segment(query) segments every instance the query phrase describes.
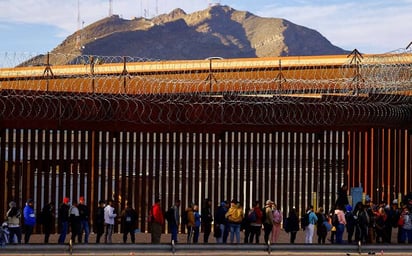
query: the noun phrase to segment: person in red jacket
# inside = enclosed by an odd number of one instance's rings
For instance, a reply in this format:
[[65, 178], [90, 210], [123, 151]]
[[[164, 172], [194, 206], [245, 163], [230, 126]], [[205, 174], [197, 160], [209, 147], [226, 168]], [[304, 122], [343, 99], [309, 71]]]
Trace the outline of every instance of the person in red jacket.
[[164, 222], [164, 217], [163, 212], [161, 208], [160, 201], [160, 199], [156, 199], [154, 205], [152, 206], [151, 213], [151, 242], [154, 244], [159, 244], [161, 239], [162, 227], [165, 221]]
[[249, 213], [249, 216], [254, 216], [250, 218], [251, 222], [250, 226], [251, 228], [251, 232], [249, 240], [249, 243], [253, 243], [254, 238], [257, 245], [258, 243], [259, 245], [259, 238], [261, 233], [262, 225], [262, 221], [263, 213], [260, 206], [260, 202], [258, 201], [256, 201], [253, 205], [253, 207], [252, 211], [254, 212]]

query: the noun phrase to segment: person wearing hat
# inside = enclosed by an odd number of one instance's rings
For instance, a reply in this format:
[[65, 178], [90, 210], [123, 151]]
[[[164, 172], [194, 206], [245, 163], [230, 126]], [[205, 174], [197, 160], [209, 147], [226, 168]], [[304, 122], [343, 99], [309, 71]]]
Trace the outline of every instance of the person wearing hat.
[[21, 234], [22, 236], [20, 222], [21, 214], [20, 209], [17, 207], [16, 202], [12, 201], [9, 204], [10, 209], [7, 212], [7, 220], [9, 231], [9, 241], [10, 243], [14, 243], [14, 236], [16, 236], [18, 245], [19, 244], [21, 244]]
[[70, 207], [69, 205], [70, 199], [67, 197], [66, 196], [63, 200], [63, 202], [60, 206], [58, 210], [58, 221], [60, 229], [60, 234], [58, 239], [58, 243], [62, 245], [65, 241], [68, 230], [69, 218], [69, 211]]
[[79, 199], [78, 210], [79, 210], [80, 218], [80, 231], [78, 239], [80, 244], [82, 241], [82, 234], [84, 230], [85, 235], [84, 239], [84, 243], [87, 244], [88, 242], [90, 230], [89, 227], [89, 220], [90, 212], [88, 207], [85, 202], [85, 199], [82, 195]]
[[36, 223], [36, 218], [34, 210], [34, 203], [33, 199], [28, 199], [26, 203], [26, 205], [23, 211], [24, 222], [25, 240], [25, 244], [28, 244], [35, 225]]
[[270, 200], [267, 200], [265, 205], [264, 212], [263, 214], [265, 215], [263, 224], [264, 228], [264, 240], [265, 244], [268, 244], [269, 242], [269, 237], [273, 228], [273, 216], [272, 209], [274, 202]]

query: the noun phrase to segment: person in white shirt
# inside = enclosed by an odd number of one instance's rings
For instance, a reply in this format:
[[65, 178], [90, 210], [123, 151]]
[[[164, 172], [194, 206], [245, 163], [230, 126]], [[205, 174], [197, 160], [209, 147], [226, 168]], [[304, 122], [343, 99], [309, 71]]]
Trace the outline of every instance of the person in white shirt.
[[112, 200], [108, 200], [107, 205], [104, 209], [104, 219], [106, 228], [105, 239], [105, 243], [112, 243], [112, 237], [115, 220], [115, 219], [117, 216], [115, 209], [113, 206], [113, 202]]

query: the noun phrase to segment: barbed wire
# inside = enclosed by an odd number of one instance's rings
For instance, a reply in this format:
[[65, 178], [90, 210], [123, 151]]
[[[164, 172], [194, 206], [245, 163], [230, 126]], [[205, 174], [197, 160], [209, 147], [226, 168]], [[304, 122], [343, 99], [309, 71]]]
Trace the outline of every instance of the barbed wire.
[[81, 56], [62, 54], [32, 55], [3, 54], [1, 63], [14, 63], [15, 68], [0, 68], [0, 116], [6, 120], [110, 121], [119, 121], [138, 124], [191, 125], [217, 124], [234, 125], [289, 125], [304, 126], [397, 123], [410, 122], [412, 114], [412, 54], [410, 50], [404, 49], [385, 54], [363, 56], [357, 53], [344, 57], [333, 57], [330, 64], [321, 58], [298, 58], [244, 59], [232, 60], [210, 59], [198, 61], [163, 61], [134, 57], [112, 56]]

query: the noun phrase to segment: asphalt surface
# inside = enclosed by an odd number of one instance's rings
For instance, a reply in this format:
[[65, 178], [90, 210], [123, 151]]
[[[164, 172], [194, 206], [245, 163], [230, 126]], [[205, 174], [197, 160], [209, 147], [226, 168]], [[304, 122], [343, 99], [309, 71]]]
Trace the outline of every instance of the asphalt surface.
[[327, 255], [356, 256], [354, 255], [384, 255], [388, 256], [393, 255], [412, 255], [412, 244], [373, 244], [361, 246], [360, 249], [357, 245], [349, 244], [336, 245], [328, 243], [324, 245], [317, 245], [316, 234], [314, 237], [314, 244], [304, 244], [304, 232], [298, 232], [296, 244], [290, 245], [288, 235], [282, 231], [278, 243], [270, 245], [270, 250], [263, 244], [216, 244], [213, 237], [210, 237], [210, 243], [206, 244], [202, 243], [203, 239], [202, 233], [199, 239], [200, 244], [186, 244], [186, 234], [179, 234], [178, 240], [184, 242], [176, 244], [174, 249], [170, 243], [170, 234], [162, 234], [161, 240], [161, 244], [150, 244], [150, 234], [144, 233], [140, 233], [136, 234], [136, 243], [132, 244], [129, 237], [128, 243], [123, 243], [122, 234], [117, 233], [113, 235], [113, 244], [95, 244], [95, 235], [92, 233], [89, 239], [90, 244], [83, 244], [75, 243], [71, 248], [68, 243], [70, 235], [69, 233], [66, 239], [66, 244], [57, 244], [58, 234], [51, 235], [49, 244], [42, 244], [43, 235], [36, 234], [31, 237], [29, 244], [13, 245], [7, 245], [0, 249], [0, 255], [110, 255], [213, 255], [306, 255], [310, 256]]

